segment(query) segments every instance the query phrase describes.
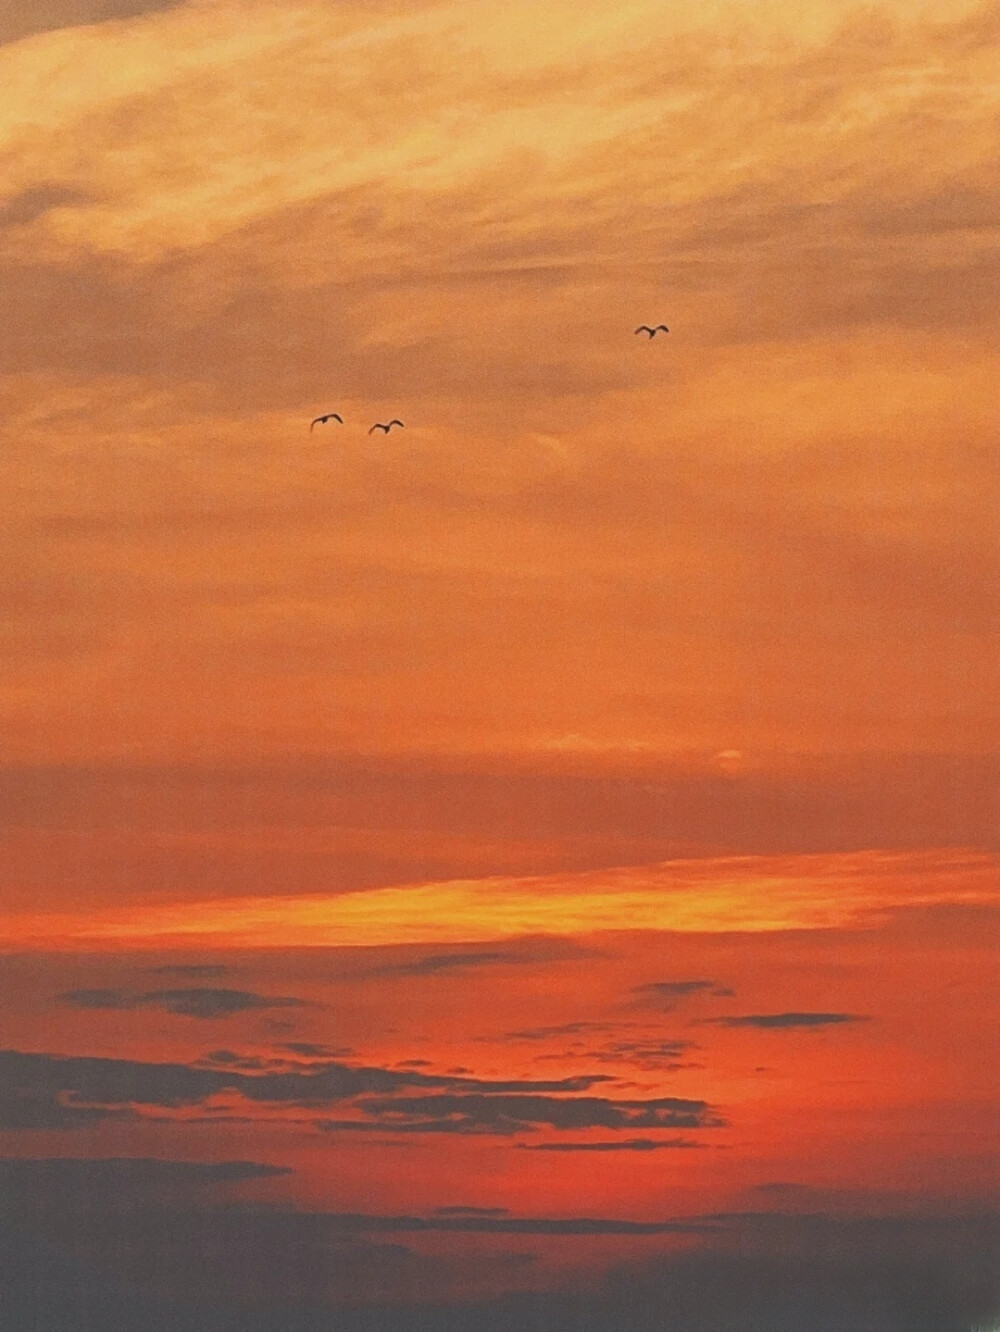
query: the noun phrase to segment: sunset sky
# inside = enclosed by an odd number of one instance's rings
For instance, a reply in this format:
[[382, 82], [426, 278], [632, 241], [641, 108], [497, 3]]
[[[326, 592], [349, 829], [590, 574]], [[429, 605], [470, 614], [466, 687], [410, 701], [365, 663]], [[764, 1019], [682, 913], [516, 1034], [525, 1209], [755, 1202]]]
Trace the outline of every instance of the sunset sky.
[[363, 0], [0, 0], [0, 1186], [0, 1324], [11, 1332], [374, 1330], [381, 1332], [967, 1332], [1000, 1319], [1000, 450], [1000, 5], [948, 0]]

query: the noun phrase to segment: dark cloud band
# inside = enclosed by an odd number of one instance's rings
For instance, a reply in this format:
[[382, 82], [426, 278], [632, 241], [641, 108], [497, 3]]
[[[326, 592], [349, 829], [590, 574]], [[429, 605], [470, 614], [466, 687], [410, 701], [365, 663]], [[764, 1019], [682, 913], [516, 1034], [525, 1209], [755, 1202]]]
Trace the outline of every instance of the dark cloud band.
[[178, 7], [184, 0], [31, 0], [31, 3], [4, 5], [0, 11], [0, 45], [14, 42], [29, 36], [62, 28], [137, 17]]

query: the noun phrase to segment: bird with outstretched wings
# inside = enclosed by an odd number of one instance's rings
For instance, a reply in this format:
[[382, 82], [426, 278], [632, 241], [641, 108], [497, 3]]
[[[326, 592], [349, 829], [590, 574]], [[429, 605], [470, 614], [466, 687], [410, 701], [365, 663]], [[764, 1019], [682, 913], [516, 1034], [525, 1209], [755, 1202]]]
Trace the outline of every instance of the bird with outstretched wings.
[[377, 430], [380, 430], [387, 435], [394, 426], [404, 428], [404, 422], [395, 418], [388, 423], [375, 423], [370, 429], [368, 433], [373, 433]]
[[317, 424], [325, 424], [335, 419], [338, 423], [343, 424], [343, 418], [336, 412], [332, 412], [319, 416], [312, 421], [310, 427], [311, 432]]
[[653, 339], [659, 331], [669, 333], [669, 329], [665, 324], [661, 324], [654, 327], [645, 324], [633, 331], [637, 334], [644, 332], [647, 333], [650, 339]]

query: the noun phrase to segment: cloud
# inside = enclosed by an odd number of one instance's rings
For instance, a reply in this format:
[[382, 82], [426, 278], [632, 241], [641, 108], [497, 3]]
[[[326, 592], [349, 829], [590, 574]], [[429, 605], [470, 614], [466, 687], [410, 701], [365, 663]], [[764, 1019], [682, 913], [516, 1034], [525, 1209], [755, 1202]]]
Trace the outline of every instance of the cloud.
[[272, 996], [237, 990], [199, 987], [136, 993], [112, 989], [97, 989], [70, 991], [59, 996], [61, 1002], [70, 1007], [88, 1010], [117, 1010], [160, 1009], [168, 1013], [209, 1020], [227, 1017], [243, 1012], [280, 1008], [306, 1007], [306, 1001], [292, 997]]
[[496, 1038], [480, 1038], [485, 1041], [542, 1043], [547, 1044], [569, 1042], [558, 1050], [550, 1050], [535, 1057], [537, 1061], [564, 1061], [570, 1059], [605, 1064], [626, 1064], [646, 1070], [672, 1070], [687, 1066], [683, 1061], [689, 1052], [698, 1048], [695, 1042], [681, 1038], [665, 1037], [649, 1029], [648, 1024], [629, 1021], [618, 1022], [580, 1021], [569, 1023], [514, 1030]]
[[[70, 187], [56, 184], [39, 184], [0, 201], [0, 232], [7, 228], [29, 225], [54, 209], [88, 202], [88, 196]], [[2, 19], [0, 19], [0, 32], [2, 32]]]
[[477, 1215], [392, 1216], [324, 1213], [322, 1218], [332, 1229], [363, 1232], [407, 1232], [416, 1233], [430, 1231], [488, 1234], [549, 1235], [555, 1236], [696, 1234], [710, 1232], [717, 1228], [713, 1221], [689, 1220], [636, 1221], [620, 1219], [583, 1217], [556, 1218]]
[[381, 968], [369, 974], [380, 976], [396, 975], [417, 976], [516, 964], [526, 960], [515, 953], [509, 952], [463, 952], [429, 955], [414, 961]]
[[31, 4], [5, 6], [0, 15], [0, 44], [16, 42], [28, 36], [72, 26], [98, 23], [129, 18], [171, 9], [181, 4], [184, 0], [32, 0]]
[[626, 919], [630, 929], [712, 933], [844, 928], [873, 923], [899, 909], [957, 900], [988, 905], [996, 895], [994, 858], [977, 852], [951, 849], [909, 853], [865, 852], [843, 855], [778, 858], [702, 858], [584, 872], [420, 883], [369, 891], [305, 897], [262, 897], [116, 909], [67, 916], [27, 917], [9, 922], [8, 937], [63, 938], [75, 944], [130, 940], [134, 946], [156, 944], [182, 929], [206, 943], [213, 938], [229, 947], [397, 944], [407, 940], [459, 945], [471, 934], [484, 941], [505, 941], [545, 931], [574, 935], [621, 929]]
[[[71, 1195], [48, 1191], [39, 1194], [35, 1213], [41, 1231], [62, 1228], [62, 1267], [51, 1266], [49, 1248], [22, 1230], [0, 1227], [0, 1257], [13, 1259], [0, 1299], [27, 1290], [37, 1309], [57, 1289], [71, 1246], [92, 1270], [113, 1272], [116, 1280], [183, 1303], [171, 1310], [172, 1320], [147, 1316], [141, 1324], [178, 1332], [216, 1332], [222, 1325], [310, 1332], [334, 1320], [346, 1332], [362, 1332], [375, 1326], [398, 1332], [418, 1326], [430, 1332], [497, 1332], [523, 1326], [601, 1332], [626, 1327], [648, 1332], [675, 1324], [693, 1332], [725, 1332], [749, 1326], [772, 1332], [835, 1332], [862, 1327], [869, 1332], [960, 1332], [997, 1315], [995, 1256], [1000, 1220], [994, 1213], [895, 1215], [869, 1217], [767, 1213], [678, 1216], [511, 1215], [501, 1209], [448, 1207], [433, 1213], [306, 1212], [257, 1204], [193, 1209], [190, 1205], [124, 1211], [98, 1193], [84, 1227], [64, 1228], [77, 1211]], [[536, 1240], [531, 1251], [544, 1256], [548, 1239], [689, 1237], [681, 1251], [630, 1245], [620, 1250], [637, 1255], [607, 1271], [595, 1264], [590, 1246], [582, 1244], [557, 1287], [527, 1291], [515, 1265], [500, 1277], [493, 1240], [508, 1234]], [[83, 1298], [71, 1316], [9, 1320], [11, 1327], [44, 1326], [48, 1332], [117, 1332], [131, 1321], [80, 1322], [96, 1307]], [[433, 1256], [379, 1240], [434, 1235]], [[480, 1280], [489, 1298], [469, 1299]]]
[[783, 1012], [785, 1013], [743, 1015], [699, 1020], [702, 1025], [714, 1025], [733, 1028], [747, 1027], [761, 1029], [806, 1029], [870, 1021], [868, 1016], [844, 1013], [804, 1012]]
[[304, 1058], [324, 1060], [337, 1060], [357, 1054], [354, 1050], [348, 1047], [333, 1047], [312, 1042], [294, 1041], [279, 1044], [275, 1048]]
[[706, 1101], [671, 1097], [642, 1100], [620, 1100], [580, 1095], [565, 1098], [541, 1094], [455, 1092], [414, 1096], [370, 1097], [359, 1100], [358, 1107], [368, 1118], [363, 1121], [320, 1121], [318, 1126], [325, 1131], [365, 1131], [377, 1129], [411, 1133], [488, 1134], [505, 1136], [534, 1131], [541, 1126], [562, 1130], [609, 1129], [626, 1131], [644, 1128], [716, 1128], [726, 1123]]
[[[794, 862], [784, 856], [809, 849], [842, 853], [852, 846], [917, 846], [923, 838], [944, 845], [992, 846], [997, 836], [993, 813], [1000, 790], [1000, 764], [988, 757], [822, 761], [780, 773], [759, 771], [733, 782], [701, 771], [693, 762], [612, 774], [541, 771], [537, 766], [500, 763], [501, 776], [471, 758], [450, 767], [429, 757], [408, 764], [351, 758], [207, 768], [0, 767], [0, 847], [7, 870], [3, 896], [4, 914], [31, 913], [43, 935], [57, 927], [43, 915], [71, 913], [78, 929], [93, 928], [98, 911], [127, 917], [145, 903], [170, 902], [173, 920], [179, 904], [245, 898], [248, 880], [268, 886], [269, 893], [295, 882], [308, 894], [435, 881], [470, 880], [543, 871], [547, 898], [571, 873], [673, 860], [705, 853], [770, 851], [757, 865], [761, 875], [829, 884], [831, 900], [857, 902], [853, 885], [888, 887], [910, 872], [927, 887], [935, 880], [942, 901], [967, 892], [996, 872], [987, 859], [957, 863], [954, 851], [937, 852], [941, 873], [919, 854], [828, 857]], [[287, 894], [256, 938], [262, 943], [288, 936]], [[421, 952], [472, 952], [456, 930], [434, 940], [429, 927]], [[236, 791], [247, 818], [237, 837], [226, 821]], [[534, 907], [520, 933], [553, 928]], [[327, 837], [316, 834], [321, 804], [338, 830]], [[227, 938], [246, 926], [246, 912], [233, 911]], [[722, 859], [701, 863], [720, 878], [729, 871]], [[56, 873], [62, 887], [44, 897], [43, 886]], [[493, 953], [513, 946], [509, 938], [482, 946]], [[752, 868], [734, 867], [742, 883]], [[411, 824], [427, 830], [415, 838]]]
[[0, 1128], [6, 1130], [47, 1131], [54, 1130], [58, 1131], [90, 1128], [104, 1121], [125, 1121], [137, 1118], [134, 1111], [127, 1107], [93, 1106], [62, 1102], [55, 1091], [35, 1091], [14, 1086], [0, 1089]]
[[123, 1292], [114, 1272], [96, 1270], [95, 1266], [71, 1256], [64, 1245], [53, 1244], [20, 1224], [8, 1225], [0, 1223], [0, 1268], [4, 1275], [0, 1295], [0, 1316], [5, 1327], [13, 1329], [43, 1329], [47, 1332], [112, 1332], [131, 1327], [162, 1327], [165, 1332], [210, 1332], [209, 1327], [189, 1322], [186, 1329], [180, 1320], [170, 1321], [176, 1311], [156, 1300], [146, 1299], [132, 1291]]
[[175, 963], [153, 967], [149, 969], [153, 974], [170, 975], [182, 977], [207, 979], [218, 978], [226, 974], [229, 969], [225, 964], [185, 964]]
[[[424, 1103], [414, 1109], [401, 1096], [402, 1092], [444, 1090], [459, 1098], [466, 1092], [473, 1098], [461, 1113], [472, 1129], [487, 1125], [492, 1115], [508, 1132], [508, 1119], [500, 1104], [524, 1113], [543, 1112], [550, 1097], [557, 1119], [571, 1115], [577, 1096], [610, 1079], [594, 1074], [547, 1080], [493, 1080], [423, 1073], [417, 1070], [358, 1066], [323, 1059], [311, 1065], [244, 1057], [229, 1051], [215, 1051], [206, 1065], [156, 1063], [133, 1060], [0, 1051], [0, 1082], [5, 1088], [0, 1113], [8, 1128], [82, 1128], [107, 1118], [134, 1118], [138, 1110], [154, 1107], [169, 1110], [198, 1106], [223, 1093], [234, 1093], [246, 1103], [263, 1107], [290, 1105], [300, 1109], [352, 1102], [372, 1117], [370, 1126], [386, 1129], [394, 1098], [401, 1097], [399, 1119], [406, 1123], [432, 1123], [426, 1113], [448, 1115], [452, 1111]], [[658, 1120], [676, 1114], [678, 1126], [696, 1126], [694, 1120], [711, 1120], [702, 1102], [652, 1102], [650, 1112]], [[229, 1106], [220, 1117], [241, 1118], [241, 1107]], [[368, 1127], [366, 1120], [346, 1121], [347, 1129]], [[624, 1113], [634, 1118], [639, 1112], [631, 1102]]]
[[366, 977], [383, 978], [394, 976], [420, 976], [496, 967], [540, 965], [564, 961], [571, 962], [597, 956], [593, 949], [585, 948], [571, 939], [549, 938], [516, 940], [515, 946], [500, 950], [465, 949], [439, 953], [433, 953], [375, 967], [363, 973]]
[[441, 1206], [434, 1209], [435, 1215], [444, 1217], [467, 1216], [501, 1217], [509, 1214], [509, 1209], [498, 1207], [456, 1206]]
[[496, 1039], [503, 1041], [547, 1042], [553, 1038], [604, 1033], [614, 1029], [609, 1023], [590, 1021], [579, 1021], [567, 1023], [513, 1030]]
[[749, 1326], [772, 1332], [796, 1332], [805, 1327], [821, 1332], [866, 1328], [870, 1332], [964, 1332], [980, 1323], [990, 1324], [998, 1310], [990, 1250], [996, 1223], [985, 1218], [960, 1227], [972, 1249], [969, 1262], [961, 1258], [940, 1227], [933, 1239], [901, 1221], [877, 1236], [849, 1223], [825, 1233], [794, 1238], [791, 1227], [771, 1237], [772, 1250], [757, 1248], [747, 1231], [728, 1235], [728, 1242], [749, 1242], [752, 1251], [725, 1251], [725, 1238], [717, 1246], [709, 1236], [697, 1250], [624, 1265], [590, 1284], [585, 1294], [515, 1295], [469, 1312], [467, 1326], [499, 1332], [505, 1327], [541, 1325], [590, 1332], [609, 1332], [625, 1326], [643, 1332], [673, 1326], [692, 1332], [732, 1332]]
[[209, 1162], [154, 1158], [77, 1158], [58, 1157], [0, 1160], [0, 1211], [9, 1216], [59, 1210], [67, 1198], [86, 1197], [93, 1211], [127, 1212], [162, 1205], [180, 1195], [212, 1187], [280, 1177], [293, 1173], [289, 1167], [243, 1160]]
[[[576, 1271], [556, 1289], [495, 1294], [498, 1266], [468, 1242], [477, 1229], [454, 1227], [455, 1251], [439, 1263], [402, 1245], [371, 1242], [365, 1236], [419, 1234], [446, 1218], [260, 1212], [260, 1210], [159, 1213], [110, 1226], [94, 1215], [88, 1265], [79, 1264], [55, 1247], [9, 1229], [0, 1233], [0, 1251], [8, 1277], [3, 1294], [18, 1316], [8, 1320], [12, 1327], [44, 1327], [47, 1332], [119, 1332], [123, 1327], [154, 1326], [168, 1332], [212, 1332], [235, 1325], [286, 1332], [312, 1332], [334, 1320], [346, 1332], [366, 1332], [374, 1326], [393, 1332], [419, 1327], [427, 1332], [499, 1332], [518, 1327], [604, 1332], [625, 1328], [653, 1332], [675, 1324], [693, 1332], [730, 1332], [750, 1326], [772, 1332], [865, 1330], [869, 1332], [965, 1332], [996, 1318], [994, 1253], [996, 1217], [968, 1218], [943, 1224], [898, 1221], [878, 1232], [849, 1221], [826, 1233], [788, 1227], [770, 1234], [771, 1251], [762, 1251], [752, 1230], [703, 1219], [687, 1228], [696, 1245], [652, 1259], [619, 1264], [609, 1272]], [[684, 1234], [684, 1221], [650, 1222], [637, 1230], [614, 1218], [582, 1218], [578, 1226], [562, 1217], [509, 1218], [505, 1232], [534, 1238]], [[96, 1276], [103, 1268], [134, 1285], [155, 1286], [168, 1304], [113, 1294]], [[455, 1282], [460, 1274], [485, 1277], [489, 1297], [455, 1297]], [[734, 1240], [746, 1240], [750, 1250], [731, 1250]], [[448, 1232], [435, 1226], [443, 1246]]]
[[261, 1072], [273, 1069], [286, 1069], [294, 1064], [286, 1058], [270, 1058], [254, 1055], [246, 1055], [226, 1049], [219, 1049], [208, 1052], [198, 1062], [200, 1066], [218, 1067], [249, 1072]]
[[617, 1141], [533, 1143], [520, 1143], [519, 1147], [526, 1150], [553, 1152], [635, 1152], [644, 1153], [665, 1150], [705, 1149], [706, 1144], [690, 1139], [680, 1138], [662, 1139], [634, 1138]]
[[648, 983], [637, 987], [634, 992], [663, 1011], [672, 1011], [686, 998], [699, 994], [709, 994], [715, 997], [732, 997], [733, 991], [710, 980], [680, 980]]
[[[699, 1048], [695, 1043], [687, 1040], [661, 1037], [647, 1033], [632, 1037], [613, 1034], [600, 1043], [582, 1039], [573, 1040], [568, 1047], [536, 1056], [536, 1062], [573, 1060], [601, 1064], [622, 1064], [648, 1071], [659, 1070], [669, 1071], [692, 1066], [684, 1060], [689, 1051]], [[631, 1031], [636, 1024], [623, 1024], [619, 1027], [583, 1023], [570, 1025], [585, 1029], [591, 1026], [611, 1032]], [[563, 1033], [556, 1029], [555, 1036]]]
[[[64, 1199], [40, 1210], [30, 1229], [0, 1228], [0, 1260], [14, 1259], [0, 1290], [0, 1312], [10, 1329], [44, 1328], [46, 1332], [121, 1332], [123, 1328], [148, 1327], [164, 1332], [217, 1332], [237, 1326], [260, 1332], [312, 1332], [330, 1322], [334, 1303], [371, 1303], [373, 1293], [391, 1303], [441, 1290], [454, 1271], [451, 1261], [416, 1254], [403, 1244], [367, 1238], [360, 1231], [336, 1230], [316, 1216], [251, 1208], [195, 1209], [189, 1206], [105, 1208], [98, 1197], [88, 1209], [87, 1226], [67, 1225], [74, 1209]], [[58, 1237], [56, 1248], [45, 1241], [51, 1231]]]
[[[30, 1310], [33, 1315], [8, 1320], [12, 1328], [42, 1327], [51, 1332], [119, 1332], [124, 1327], [147, 1326], [170, 1332], [218, 1332], [223, 1327], [241, 1326], [258, 1332], [313, 1332], [333, 1321], [347, 1332], [361, 1332], [376, 1325], [390, 1332], [420, 1326], [429, 1330], [475, 1326], [476, 1312], [465, 1300], [462, 1311], [440, 1307], [455, 1292], [524, 1284], [523, 1266], [535, 1255], [507, 1251], [496, 1243], [505, 1236], [583, 1238], [707, 1234], [713, 1223], [632, 1220], [609, 1217], [374, 1215], [359, 1213], [313, 1213], [246, 1207], [229, 1209], [153, 1208], [126, 1213], [92, 1207], [85, 1232], [78, 1228], [55, 1249], [29, 1235], [0, 1231], [0, 1258], [17, 1257], [0, 1293], [0, 1310]], [[107, 1274], [108, 1284], [145, 1292], [114, 1301], [109, 1309], [96, 1295], [101, 1271]], [[435, 1252], [416, 1252], [395, 1238], [436, 1235]], [[55, 1198], [42, 1223], [57, 1227], [68, 1217], [65, 1197], [61, 1208]], [[80, 1255], [76, 1280], [66, 1280], [70, 1248]], [[490, 1241], [488, 1251], [468, 1243], [476, 1234]], [[157, 1309], [155, 1298], [169, 1302]], [[48, 1261], [61, 1251], [61, 1262]]]
[[566, 1054], [600, 1064], [613, 1063], [628, 1064], [643, 1070], [674, 1070], [689, 1066], [685, 1061], [685, 1056], [693, 1049], [698, 1048], [694, 1042], [678, 1039], [647, 1038], [613, 1039], [599, 1046], [586, 1046], [579, 1051], [574, 1047]]

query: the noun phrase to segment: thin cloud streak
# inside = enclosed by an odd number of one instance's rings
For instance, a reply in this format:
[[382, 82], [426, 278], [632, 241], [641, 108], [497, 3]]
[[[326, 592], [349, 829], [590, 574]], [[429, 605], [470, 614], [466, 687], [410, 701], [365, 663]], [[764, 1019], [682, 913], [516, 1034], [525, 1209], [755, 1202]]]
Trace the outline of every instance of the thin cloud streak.
[[59, 996], [59, 1002], [71, 1008], [90, 1011], [134, 1011], [142, 1009], [159, 1009], [166, 1013], [209, 1020], [229, 1017], [241, 1013], [272, 1009], [307, 1007], [306, 1001], [295, 997], [267, 995], [230, 989], [195, 987], [144, 992], [104, 989], [81, 990], [65, 992]]
[[782, 1013], [741, 1015], [702, 1019], [698, 1020], [698, 1025], [713, 1025], [731, 1028], [752, 1028], [760, 1030], [813, 1030], [822, 1028], [871, 1021], [870, 1017], [850, 1013], [812, 1012], [784, 1012]]

